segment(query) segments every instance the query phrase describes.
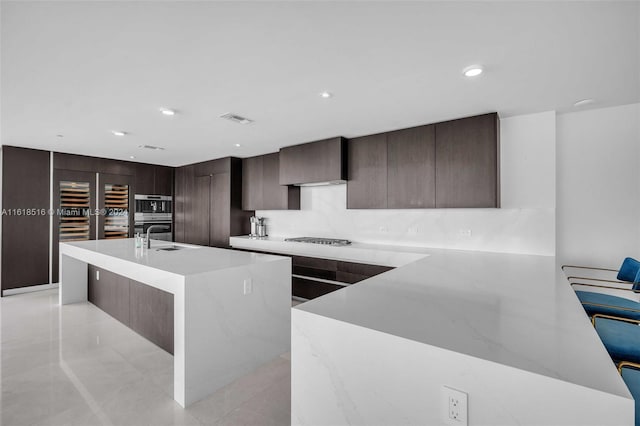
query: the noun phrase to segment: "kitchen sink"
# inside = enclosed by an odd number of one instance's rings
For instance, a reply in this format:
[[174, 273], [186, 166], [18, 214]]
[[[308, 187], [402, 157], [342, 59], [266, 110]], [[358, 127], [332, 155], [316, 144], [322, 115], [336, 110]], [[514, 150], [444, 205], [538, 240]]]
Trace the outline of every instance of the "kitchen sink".
[[175, 246], [175, 245], [173, 246], [157, 248], [156, 247], [156, 251], [172, 251], [181, 250], [185, 248], [186, 247]]

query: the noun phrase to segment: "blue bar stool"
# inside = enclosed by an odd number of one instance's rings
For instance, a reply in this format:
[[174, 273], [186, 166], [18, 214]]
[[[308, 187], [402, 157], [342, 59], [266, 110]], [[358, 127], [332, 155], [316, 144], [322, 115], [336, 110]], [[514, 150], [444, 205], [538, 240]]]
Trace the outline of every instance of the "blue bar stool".
[[620, 291], [640, 293], [640, 261], [627, 257], [623, 262], [619, 270], [566, 265], [561, 268], [567, 273], [571, 287], [577, 286], [589, 288], [589, 290], [575, 290], [576, 294], [583, 306], [588, 316], [592, 317], [597, 314], [609, 315], [640, 320], [640, 302], [623, 297], [605, 293], [605, 289], [609, 291]]
[[[636, 401], [640, 399], [640, 364], [625, 361], [619, 364], [618, 369], [623, 379], [634, 399]], [[635, 425], [640, 426], [640, 411], [638, 408], [638, 403], [636, 402], [635, 416]]]

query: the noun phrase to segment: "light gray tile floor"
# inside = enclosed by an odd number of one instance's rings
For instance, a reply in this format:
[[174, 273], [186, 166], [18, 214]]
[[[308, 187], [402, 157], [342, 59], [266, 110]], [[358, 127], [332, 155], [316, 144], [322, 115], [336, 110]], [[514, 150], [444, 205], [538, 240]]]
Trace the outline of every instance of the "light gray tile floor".
[[172, 398], [173, 357], [89, 303], [59, 306], [57, 289], [0, 298], [0, 426], [114, 425], [192, 425], [277, 426], [290, 424], [290, 354], [284, 354], [263, 365], [253, 372], [226, 386], [207, 398], [183, 409]]

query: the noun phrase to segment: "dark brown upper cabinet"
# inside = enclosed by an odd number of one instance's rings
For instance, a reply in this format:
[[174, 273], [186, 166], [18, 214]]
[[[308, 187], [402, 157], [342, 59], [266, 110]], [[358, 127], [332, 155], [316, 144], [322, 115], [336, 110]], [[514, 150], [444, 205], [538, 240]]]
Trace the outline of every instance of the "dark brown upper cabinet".
[[454, 208], [499, 207], [498, 150], [499, 123], [497, 113], [478, 116], [351, 139], [348, 143], [349, 180], [347, 184], [347, 209], [370, 209], [383, 208], [394, 209], [417, 208]]
[[247, 158], [243, 159], [242, 169], [243, 173], [242, 200], [242, 206], [243, 210], [285, 210], [289, 209], [294, 210], [300, 208], [300, 187], [279, 185], [279, 152], [269, 154]]
[[427, 125], [387, 133], [387, 208], [392, 209], [415, 208], [435, 208], [435, 125]]
[[173, 168], [169, 167], [149, 164], [140, 163], [135, 165], [135, 194], [156, 195], [173, 195]]
[[245, 158], [242, 161], [243, 180], [242, 193], [242, 206], [243, 210], [257, 210], [262, 208], [264, 200], [263, 195], [263, 173], [264, 167], [263, 156], [257, 156], [253, 157]]
[[341, 182], [347, 180], [347, 147], [345, 139], [340, 137], [291, 146], [280, 149], [279, 163], [279, 185], [295, 185], [331, 182]]
[[460, 119], [436, 124], [436, 208], [492, 208], [499, 207], [499, 181], [498, 177], [499, 163], [499, 121], [497, 113], [483, 115]]
[[5, 290], [49, 283], [49, 230], [50, 153], [46, 151], [14, 147], [2, 146], [2, 205], [4, 212], [2, 219], [1, 289]]
[[97, 173], [104, 173], [116, 175], [125, 175], [134, 176], [133, 189], [135, 194], [173, 195], [173, 167], [101, 158], [70, 154], [58, 153], [54, 153], [54, 169], [82, 171]]
[[348, 158], [350, 179], [347, 183], [347, 209], [378, 209], [431, 208], [435, 206], [435, 129], [433, 125], [427, 125], [385, 133], [362, 137], [349, 140], [349, 153]]
[[135, 176], [135, 171], [136, 163], [125, 161], [79, 155], [54, 152], [54, 169], [82, 171], [97, 173], [103, 173]]
[[173, 195], [174, 173], [174, 168], [167, 166], [160, 166], [155, 166], [154, 183], [154, 187], [155, 195]]
[[351, 139], [348, 142], [348, 159], [349, 179], [347, 183], [347, 209], [387, 209], [387, 135], [383, 133]]

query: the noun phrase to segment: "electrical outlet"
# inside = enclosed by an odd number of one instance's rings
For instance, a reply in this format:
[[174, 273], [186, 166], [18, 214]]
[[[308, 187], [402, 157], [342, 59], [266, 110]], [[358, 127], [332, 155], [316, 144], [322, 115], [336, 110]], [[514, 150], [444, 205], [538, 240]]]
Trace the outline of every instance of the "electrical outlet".
[[467, 393], [445, 386], [443, 386], [444, 406], [445, 413], [443, 417], [447, 425], [464, 426], [468, 426], [468, 397]]
[[252, 279], [250, 278], [244, 280], [243, 294], [246, 295], [251, 294], [252, 292]]
[[380, 232], [385, 233], [388, 231], [387, 227], [385, 226], [380, 226], [379, 229]]

